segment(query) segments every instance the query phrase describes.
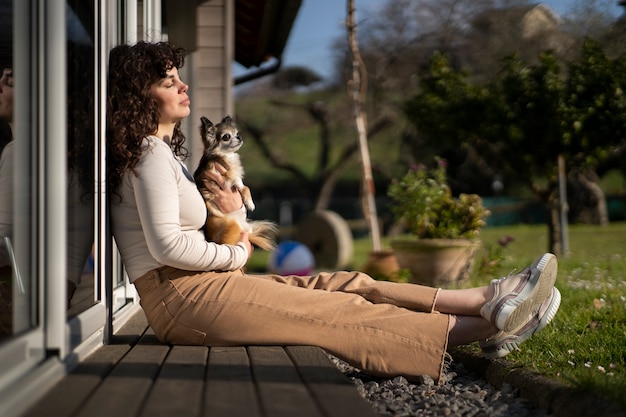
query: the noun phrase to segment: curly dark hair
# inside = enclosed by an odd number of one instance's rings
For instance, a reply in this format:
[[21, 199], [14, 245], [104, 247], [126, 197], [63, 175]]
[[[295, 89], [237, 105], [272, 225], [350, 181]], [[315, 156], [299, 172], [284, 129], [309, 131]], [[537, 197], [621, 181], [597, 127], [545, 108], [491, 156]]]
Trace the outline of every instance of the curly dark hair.
[[[150, 94], [150, 89], [153, 84], [166, 77], [166, 72], [175, 67], [179, 69], [183, 66], [186, 52], [183, 48], [176, 47], [166, 42], [153, 43], [141, 41], [133, 45], [118, 45], [110, 51], [109, 60], [107, 111], [107, 186], [111, 194], [120, 198], [119, 190], [124, 174], [129, 170], [136, 174], [135, 167], [141, 155], [141, 144], [144, 138], [152, 134], [156, 133], [160, 116], [156, 100]], [[183, 146], [185, 139], [178, 122], [175, 127], [171, 141], [171, 146], [175, 154], [187, 158], [187, 151]]]

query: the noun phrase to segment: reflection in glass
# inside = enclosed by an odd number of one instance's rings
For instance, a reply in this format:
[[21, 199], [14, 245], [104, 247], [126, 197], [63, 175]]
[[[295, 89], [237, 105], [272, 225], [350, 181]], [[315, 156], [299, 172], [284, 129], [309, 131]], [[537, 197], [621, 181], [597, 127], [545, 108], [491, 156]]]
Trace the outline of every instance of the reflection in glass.
[[24, 287], [18, 288], [13, 281], [13, 270], [10, 249], [13, 227], [13, 171], [14, 149], [12, 128], [13, 122], [13, 28], [13, 1], [0, 0], [0, 50], [0, 71], [2, 71], [0, 79], [0, 341], [13, 334], [22, 325], [14, 321], [15, 292], [19, 291], [23, 294]]
[[92, 250], [94, 237], [94, 122], [95, 118], [94, 109], [95, 86], [94, 79], [95, 54], [93, 40], [93, 2], [70, 0], [67, 6], [67, 54], [68, 106], [67, 110], [68, 182], [68, 274], [67, 279], [69, 316], [76, 314], [94, 304], [94, 282]]
[[[25, 130], [23, 139], [14, 135], [13, 94], [13, 0], [0, 0], [0, 154], [0, 341], [29, 329], [35, 325], [38, 294], [35, 277], [23, 267], [32, 264], [33, 260], [29, 252], [32, 221], [31, 207], [34, 179], [39, 167], [29, 167], [24, 163], [17, 163], [19, 143], [20, 155], [30, 154], [27, 161], [43, 161], [36, 157], [37, 147], [29, 146], [31, 142], [30, 135], [37, 132], [36, 116], [26, 116], [34, 119], [28, 123], [33, 132]], [[67, 287], [68, 299], [57, 300], [68, 307], [68, 316], [75, 315], [95, 303], [93, 273], [90, 269], [94, 232], [94, 96], [95, 89], [93, 31], [94, 1], [69, 0], [67, 7], [67, 162], [68, 171], [67, 204]], [[28, 72], [15, 79], [15, 88], [20, 92], [20, 83], [28, 82], [30, 78]], [[46, 136], [52, 145], [62, 142]], [[16, 257], [20, 262], [22, 271], [17, 269]], [[15, 257], [11, 257], [11, 247], [15, 252]], [[31, 71], [36, 72], [38, 67], [32, 66]], [[19, 237], [20, 242], [16, 243], [13, 237]]]

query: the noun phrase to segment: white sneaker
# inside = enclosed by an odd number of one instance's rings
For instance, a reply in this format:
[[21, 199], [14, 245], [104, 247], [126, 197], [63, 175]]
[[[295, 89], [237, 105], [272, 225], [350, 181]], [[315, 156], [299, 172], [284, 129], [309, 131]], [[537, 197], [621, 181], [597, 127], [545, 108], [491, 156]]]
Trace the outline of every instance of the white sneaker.
[[508, 333], [512, 332], [528, 321], [529, 317], [542, 305], [551, 294], [556, 280], [558, 267], [556, 256], [550, 253], [545, 253], [532, 264], [516, 274], [507, 276], [497, 280], [493, 280], [494, 294], [493, 298], [482, 306], [480, 312], [481, 316], [488, 320], [500, 330]]
[[561, 300], [561, 294], [555, 286], [550, 295], [534, 314], [530, 318], [527, 322], [521, 325], [518, 329], [513, 332], [509, 333], [501, 331], [492, 337], [479, 343], [482, 350], [487, 359], [501, 358], [513, 351], [518, 349], [519, 345], [544, 328], [555, 316], [559, 308]]

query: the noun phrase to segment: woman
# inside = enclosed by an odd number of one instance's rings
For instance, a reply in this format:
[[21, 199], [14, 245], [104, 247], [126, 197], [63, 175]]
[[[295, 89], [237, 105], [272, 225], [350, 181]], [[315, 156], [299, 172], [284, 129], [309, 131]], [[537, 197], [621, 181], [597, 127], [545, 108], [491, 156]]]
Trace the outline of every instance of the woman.
[[[158, 338], [167, 343], [224, 346], [256, 344], [297, 345], [317, 345], [354, 366], [375, 375], [388, 377], [398, 375], [414, 378], [424, 374], [440, 379], [447, 347], [479, 341], [488, 357], [502, 357], [546, 325], [556, 315], [561, 297], [554, 287], [557, 265], [554, 255], [546, 254], [520, 273], [494, 281], [489, 286], [459, 290], [445, 290], [415, 285], [377, 281], [359, 272], [322, 273], [309, 277], [246, 274], [243, 269], [253, 249], [245, 232], [235, 246], [205, 241], [202, 229], [206, 215], [204, 201], [178, 158], [185, 156], [180, 123], [190, 114], [187, 86], [180, 78], [178, 71], [184, 64], [184, 51], [168, 43], [140, 43], [115, 47], [110, 53], [108, 112], [108, 187], [112, 194], [112, 220], [113, 232], [131, 282], [135, 285], [148, 320]], [[215, 172], [213, 189], [222, 211], [234, 216], [245, 216], [240, 195], [231, 189], [222, 189], [223, 181], [219, 172]]]

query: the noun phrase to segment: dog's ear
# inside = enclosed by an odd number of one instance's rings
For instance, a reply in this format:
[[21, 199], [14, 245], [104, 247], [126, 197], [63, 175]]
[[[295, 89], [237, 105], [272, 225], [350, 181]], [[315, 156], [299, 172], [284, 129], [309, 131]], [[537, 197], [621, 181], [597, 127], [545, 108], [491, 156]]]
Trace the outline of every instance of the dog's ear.
[[229, 125], [232, 125], [233, 123], [233, 121], [230, 115], [226, 115], [222, 120], [221, 123]]
[[201, 116], [201, 127], [207, 127], [205, 128], [212, 127], [213, 125], [213, 124], [207, 117], [203, 116]]
[[201, 120], [200, 131], [201, 139], [206, 150], [214, 148], [216, 143], [216, 128], [210, 120], [202, 115]]

